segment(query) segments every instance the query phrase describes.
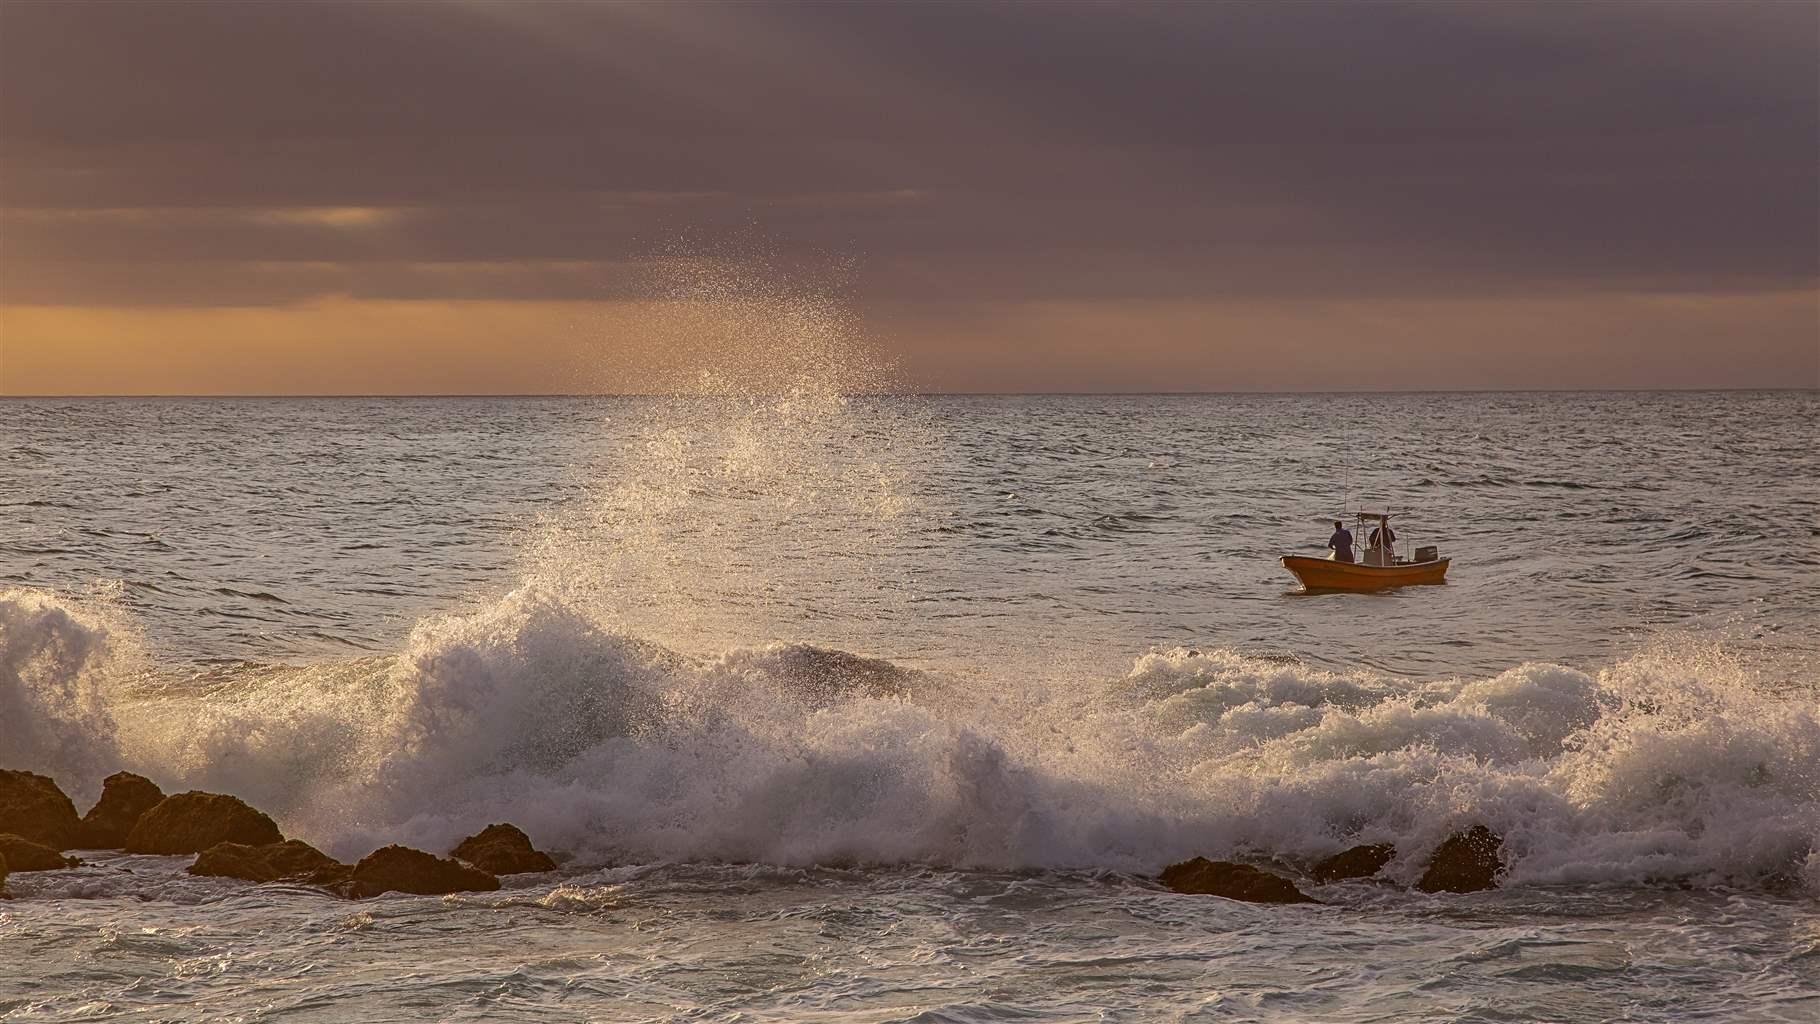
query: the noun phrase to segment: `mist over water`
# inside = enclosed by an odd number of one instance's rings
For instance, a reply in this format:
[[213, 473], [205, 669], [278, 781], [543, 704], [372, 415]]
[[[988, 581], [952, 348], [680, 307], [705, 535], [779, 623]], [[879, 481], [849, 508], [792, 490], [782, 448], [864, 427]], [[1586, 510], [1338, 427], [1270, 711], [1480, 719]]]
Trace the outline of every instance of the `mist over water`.
[[[1763, 1019], [1798, 1019], [1815, 967], [1811, 903], [1820, 886], [1820, 733], [1812, 608], [1820, 605], [1813, 394], [903, 398], [838, 304], [774, 282], [701, 269], [676, 276], [668, 330], [696, 345], [669, 395], [615, 400], [8, 401], [0, 475], [11, 525], [0, 542], [0, 764], [50, 773], [85, 806], [116, 768], [249, 799], [292, 834], [348, 859], [393, 840], [439, 851], [491, 821], [510, 820], [568, 858], [563, 877], [485, 897], [416, 902], [443, 927], [471, 931], [464, 913], [495, 910], [548, 962], [476, 939], [473, 962], [429, 984], [437, 1006], [465, 1006], [475, 979], [514, 963], [530, 980], [501, 994], [506, 1010], [555, 1006], [548, 978], [600, 980], [623, 1017], [657, 1016], [636, 993], [675, 984], [674, 1006], [801, 1020], [805, 1004], [882, 1020], [947, 1006], [935, 1019], [994, 1019], [995, 997], [1066, 1018], [1102, 999], [1143, 1020], [1203, 999], [1190, 965], [1221, 957], [1268, 966], [1295, 934], [1305, 968], [1254, 967], [1305, 1016], [1376, 1006], [1427, 1012], [1422, 966], [1454, 929], [1574, 929], [1586, 893], [1628, 931], [1630, 972], [1577, 976], [1574, 956], [1542, 952], [1535, 975], [1488, 981], [1461, 1005], [1553, 1005], [1535, 982], [1582, 977], [1586, 1007], [1634, 1005], [1653, 985], [1684, 1010], [1720, 993]], [[1406, 886], [1447, 833], [1477, 822], [1505, 836], [1506, 890], [1456, 907], [1398, 889], [1340, 885], [1320, 893], [1380, 949], [1389, 980], [1329, 991], [1357, 963], [1322, 910], [1284, 911], [1254, 932], [1249, 909], [1160, 895], [1135, 878], [1192, 855], [1313, 859], [1365, 841], [1398, 845], [1387, 876]], [[77, 921], [115, 930], [145, 913], [233, 932], [243, 910], [306, 936], [326, 927], [317, 895], [270, 896], [141, 860], [12, 880], [19, 901], [0, 925], [40, 936], [44, 958], [90, 948]], [[1407, 513], [1404, 537], [1455, 557], [1450, 585], [1374, 596], [1298, 596], [1274, 556], [1318, 547], [1345, 494]], [[1648, 950], [1692, 927], [1655, 919], [1665, 900], [1747, 900], [1749, 938], [1697, 937], [1714, 950], [1782, 944], [1795, 955], [1740, 953], [1761, 982], [1742, 992]], [[623, 961], [572, 963], [577, 921], [608, 948], [625, 916], [656, 913], [666, 983]], [[1027, 960], [1072, 964], [1105, 953], [1106, 929], [1188, 972], [1044, 980]], [[102, 969], [33, 988], [52, 1020], [94, 998], [136, 1004]], [[360, 988], [364, 939], [295, 953], [333, 993]], [[702, 980], [755, 934], [777, 943], [781, 975], [749, 962], [731, 990]], [[432, 934], [382, 908], [353, 923], [411, 948]], [[167, 949], [120, 952], [142, 973], [213, 947], [187, 934]], [[171, 975], [157, 991], [237, 1006], [228, 990]], [[891, 964], [915, 963], [952, 992], [921, 995]], [[1237, 944], [1211, 951], [1195, 922], [1215, 921]], [[985, 905], [1025, 923], [995, 940]], [[151, 894], [159, 909], [127, 909], [126, 893]], [[999, 981], [970, 988], [963, 963]], [[733, 917], [703, 916], [734, 893]]]

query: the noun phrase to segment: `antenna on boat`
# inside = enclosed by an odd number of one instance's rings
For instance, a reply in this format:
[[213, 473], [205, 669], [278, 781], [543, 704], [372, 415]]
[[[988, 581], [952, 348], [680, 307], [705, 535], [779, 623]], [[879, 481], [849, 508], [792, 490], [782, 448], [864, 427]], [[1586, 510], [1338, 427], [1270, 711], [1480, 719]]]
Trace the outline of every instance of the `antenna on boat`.
[[1350, 505], [1350, 428], [1351, 416], [1344, 416], [1342, 426], [1342, 448], [1343, 490], [1342, 507], [1340, 511], [1342, 519], [1346, 516]]

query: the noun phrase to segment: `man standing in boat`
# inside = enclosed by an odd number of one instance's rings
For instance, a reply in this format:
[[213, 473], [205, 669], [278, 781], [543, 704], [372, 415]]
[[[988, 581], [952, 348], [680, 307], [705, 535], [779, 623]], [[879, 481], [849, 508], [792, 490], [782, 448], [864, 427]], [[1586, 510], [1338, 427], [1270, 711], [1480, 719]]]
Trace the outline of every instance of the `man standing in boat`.
[[1353, 538], [1351, 533], [1343, 526], [1342, 522], [1337, 520], [1333, 522], [1335, 532], [1330, 538], [1328, 546], [1333, 552], [1333, 558], [1337, 561], [1351, 563], [1355, 561], [1353, 550]]
[[[1397, 536], [1390, 525], [1388, 514], [1380, 522], [1380, 526], [1371, 531], [1368, 542], [1368, 564], [1390, 565], [1394, 563], [1394, 547]], [[1375, 561], [1371, 556], [1375, 553]]]

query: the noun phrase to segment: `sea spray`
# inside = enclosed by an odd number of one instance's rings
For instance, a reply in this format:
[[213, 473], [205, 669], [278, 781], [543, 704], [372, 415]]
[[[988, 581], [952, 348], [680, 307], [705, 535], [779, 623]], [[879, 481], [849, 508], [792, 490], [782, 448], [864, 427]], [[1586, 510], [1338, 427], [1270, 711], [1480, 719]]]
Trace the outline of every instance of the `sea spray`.
[[[1263, 854], [1307, 861], [1358, 842], [1391, 842], [1405, 853], [1387, 873], [1410, 882], [1425, 852], [1458, 827], [1482, 822], [1507, 838], [1508, 885], [1563, 883], [1742, 885], [1809, 880], [1820, 839], [1820, 717], [1808, 701], [1754, 686], [1750, 672], [1711, 656], [1694, 668], [1646, 651], [1594, 675], [1545, 664], [1522, 665], [1489, 679], [1422, 684], [1373, 671], [1333, 672], [1213, 650], [1166, 650], [1141, 657], [1124, 678], [1023, 681], [1016, 700], [960, 680], [804, 645], [743, 648], [700, 659], [617, 633], [551, 593], [522, 588], [485, 610], [425, 620], [399, 655], [322, 669], [254, 672], [209, 693], [166, 682], [124, 695], [102, 688], [88, 722], [114, 721], [121, 761], [171, 789], [199, 785], [236, 793], [274, 812], [283, 827], [346, 858], [391, 840], [438, 848], [496, 819], [520, 823], [540, 845], [571, 851], [581, 864], [686, 860], [1150, 871], [1183, 857]], [[8, 739], [68, 721], [35, 695]], [[81, 619], [81, 607], [47, 594], [10, 600]], [[87, 760], [22, 764], [78, 781]], [[28, 685], [58, 691], [67, 683], [36, 673]]]
[[[667, 353], [660, 366], [644, 368], [660, 392], [619, 415], [629, 441], [582, 482], [586, 497], [532, 529], [524, 546], [522, 578], [640, 636], [698, 652], [789, 637], [806, 620], [839, 634], [901, 610], [909, 600], [910, 569], [890, 558], [918, 517], [904, 453], [938, 448], [929, 419], [915, 403], [889, 398], [903, 386], [865, 337], [842, 291], [839, 267], [788, 268], [758, 245], [738, 257], [707, 257], [680, 244], [655, 263], [641, 350], [655, 347]], [[830, 534], [847, 539], [839, 551], [826, 550]], [[602, 346], [607, 369], [620, 338]]]
[[0, 590], [0, 767], [27, 767], [55, 775], [81, 795], [98, 793], [100, 780], [119, 756], [108, 692], [134, 673], [139, 663], [136, 639], [108, 589], [90, 594], [87, 601], [66, 600], [48, 592], [17, 588]]

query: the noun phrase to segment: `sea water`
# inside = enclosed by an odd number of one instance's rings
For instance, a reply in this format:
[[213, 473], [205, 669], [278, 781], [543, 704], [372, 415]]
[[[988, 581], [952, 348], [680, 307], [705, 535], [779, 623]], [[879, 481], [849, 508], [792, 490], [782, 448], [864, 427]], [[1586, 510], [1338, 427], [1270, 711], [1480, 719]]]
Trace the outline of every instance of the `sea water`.
[[[0, 400], [0, 766], [52, 774], [84, 809], [112, 770], [246, 798], [298, 837], [346, 860], [393, 841], [439, 852], [492, 821], [512, 821], [565, 860], [557, 875], [509, 877], [500, 893], [344, 901], [308, 888], [187, 876], [187, 859], [85, 852], [81, 869], [12, 875], [0, 914], [0, 1020], [1192, 1021], [1820, 1020], [1820, 397], [1810, 393], [876, 397], [818, 385], [612, 398]], [[1359, 506], [1393, 512], [1404, 545], [1438, 545], [1453, 561], [1447, 584], [1372, 595], [1302, 595], [1276, 558], [1321, 553], [1336, 514]], [[1365, 841], [1398, 846], [1383, 881], [1310, 887], [1320, 906], [1266, 907], [1168, 893], [1148, 880], [1166, 863], [1197, 855], [1304, 862]], [[1504, 887], [1472, 896], [1411, 891], [1427, 852], [1453, 830], [1481, 822], [1504, 836]]]

